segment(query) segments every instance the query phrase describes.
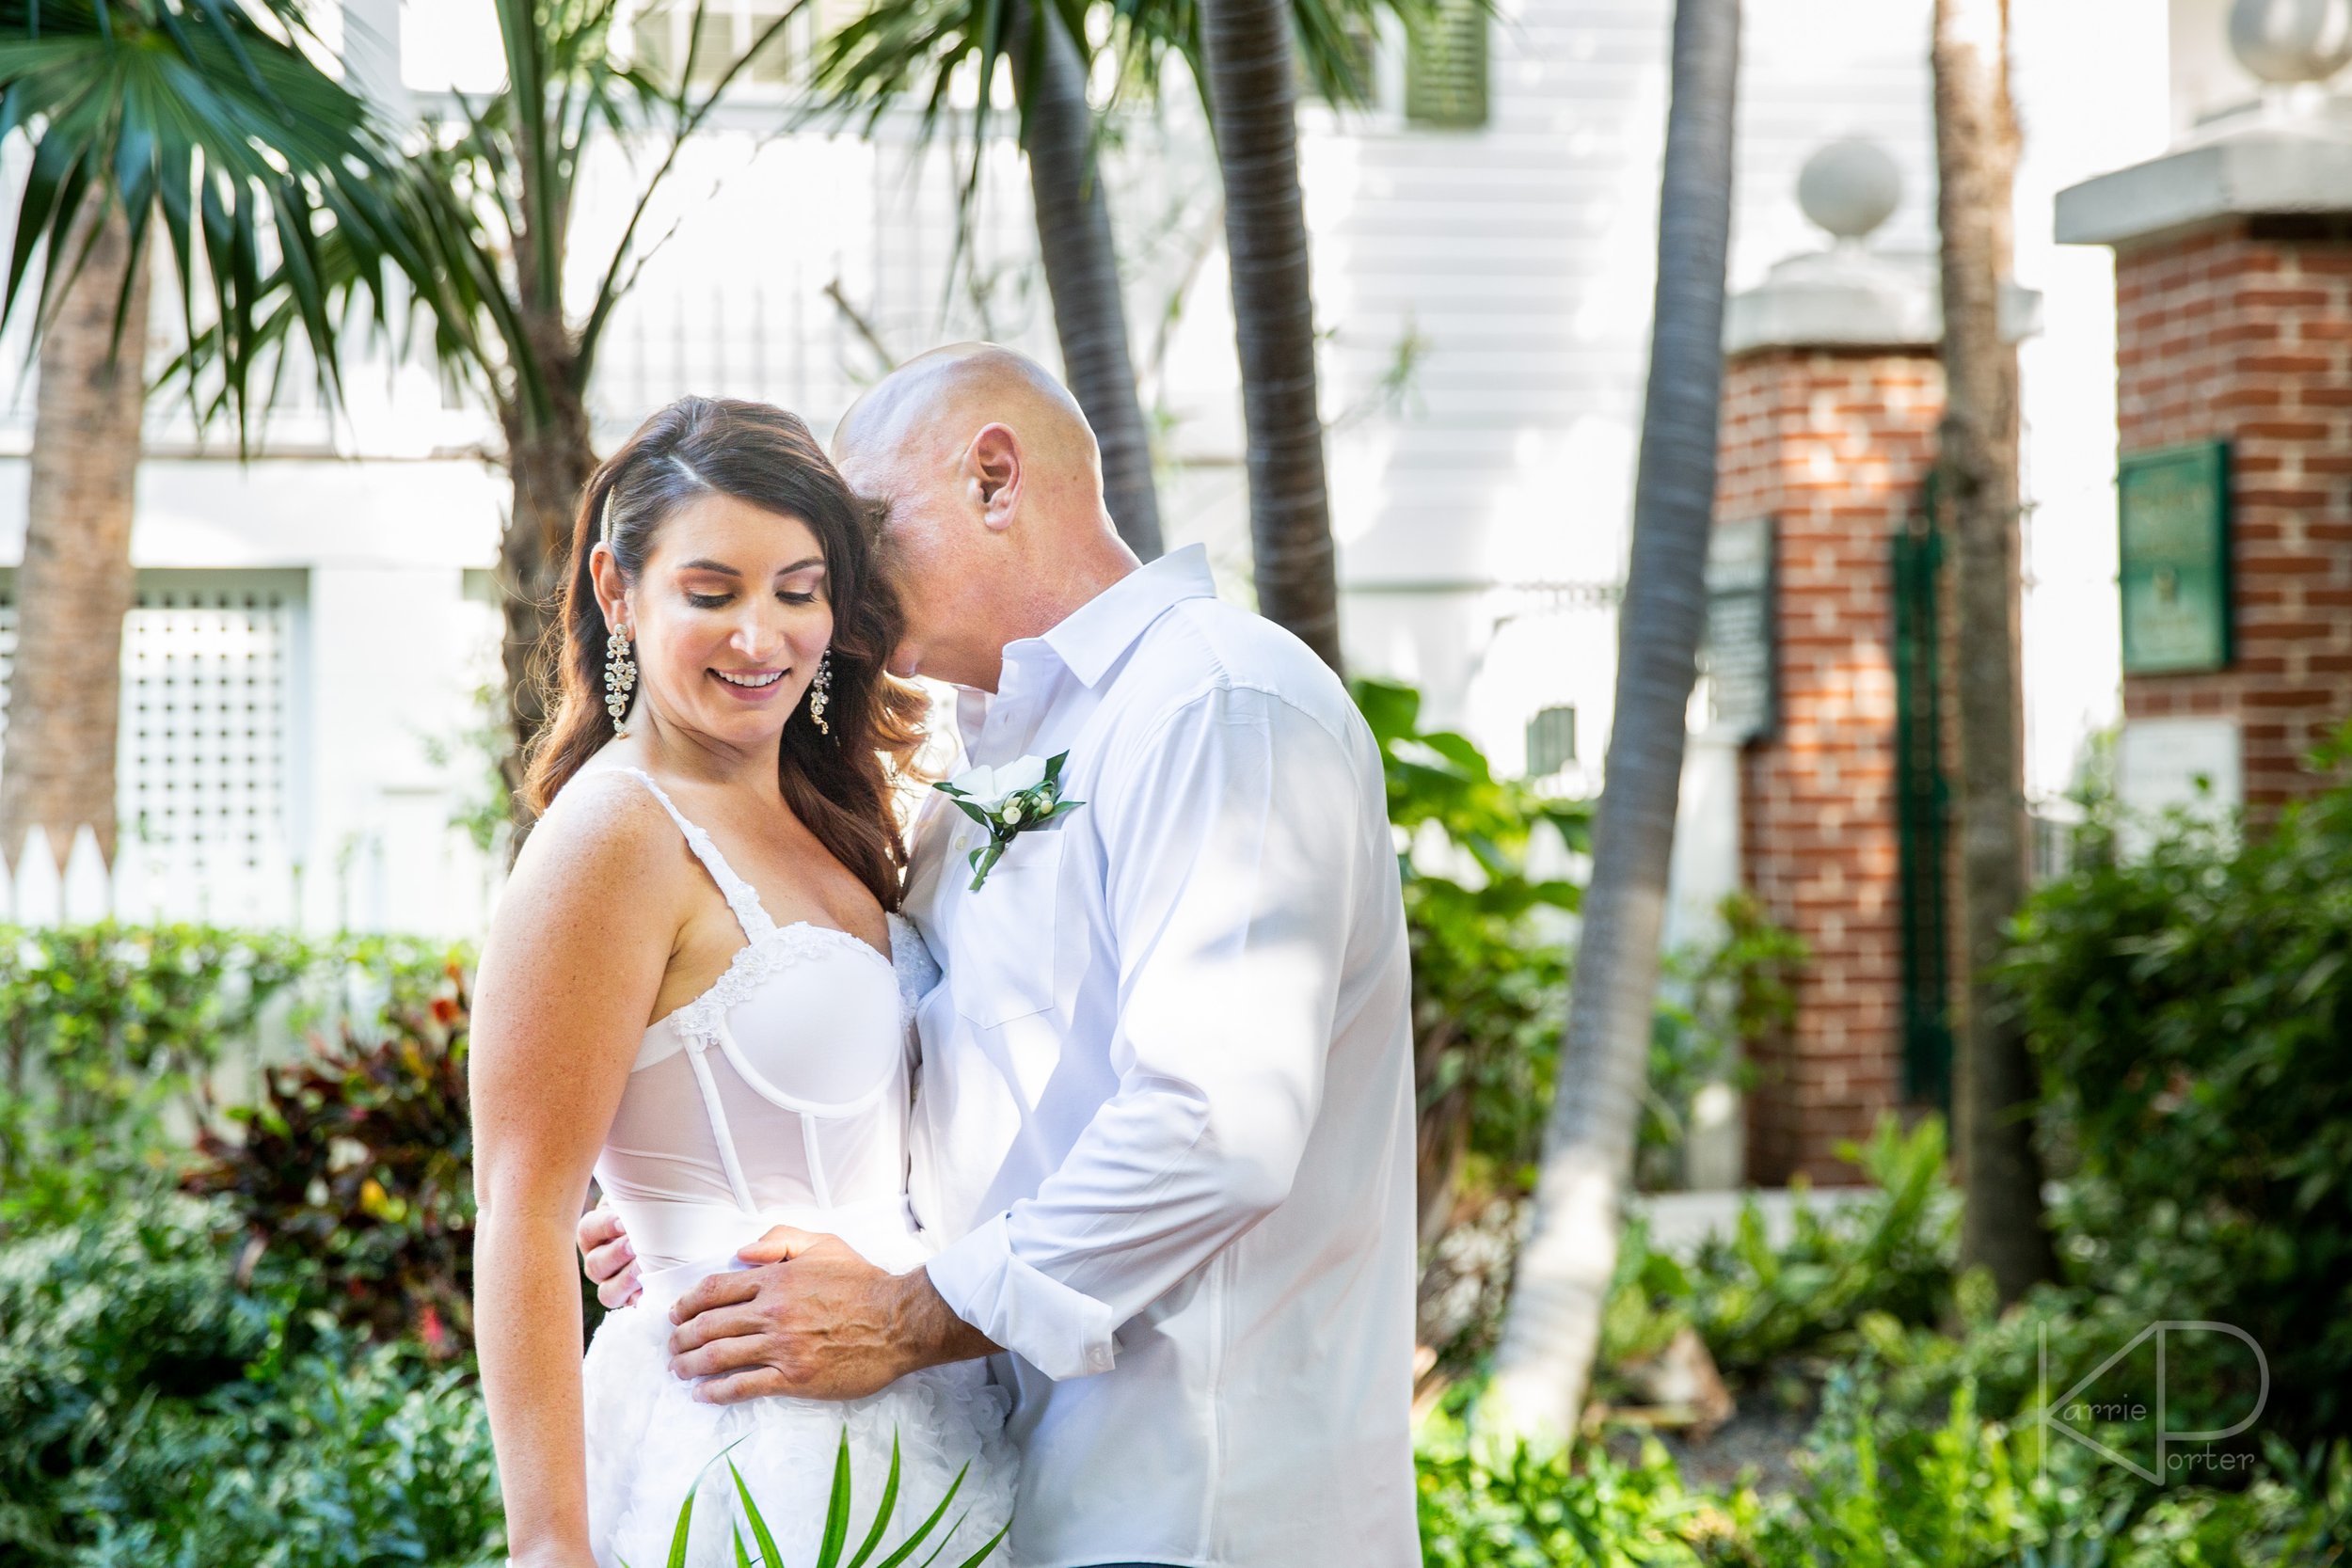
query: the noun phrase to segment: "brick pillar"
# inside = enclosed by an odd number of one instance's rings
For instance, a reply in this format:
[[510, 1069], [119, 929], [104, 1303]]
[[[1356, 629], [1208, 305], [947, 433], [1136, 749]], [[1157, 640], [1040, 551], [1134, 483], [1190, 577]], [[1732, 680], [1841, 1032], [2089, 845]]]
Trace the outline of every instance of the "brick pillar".
[[[2233, 656], [2226, 667], [2196, 673], [2126, 673], [2122, 794], [2127, 804], [2153, 806], [2183, 800], [2182, 767], [2209, 760], [2237, 772], [2245, 802], [2258, 817], [2313, 784], [2299, 765], [2311, 746], [2352, 715], [2352, 148], [2330, 124], [2299, 119], [2275, 103], [2161, 157], [2060, 192], [2055, 230], [2059, 241], [2114, 247], [2118, 310], [2119, 447], [2124, 458], [2189, 443], [2229, 442]], [[2135, 782], [2134, 739], [2167, 730], [2201, 732], [2195, 751]]]
[[2258, 811], [2273, 807], [2313, 783], [2299, 765], [2313, 745], [2352, 713], [2352, 221], [2345, 218], [2237, 218], [2189, 235], [2117, 245], [2119, 440], [2123, 453], [2219, 439], [2231, 442], [2234, 657], [2227, 669], [2204, 673], [2126, 674], [2123, 689], [2125, 721], [2207, 715], [2237, 723], [2246, 802]]
[[1898, 847], [1894, 790], [1896, 685], [1892, 657], [1891, 537], [1918, 503], [1943, 404], [1941, 373], [1932, 348], [1794, 347], [1769, 341], [1734, 354], [1726, 368], [1717, 516], [1727, 521], [1771, 515], [1776, 522], [1778, 720], [1771, 735], [1746, 747], [1741, 765], [1741, 877], [1772, 918], [1805, 940], [1813, 957], [1798, 981], [1796, 1021], [1780, 1037], [1749, 1043], [1758, 1079], [1748, 1100], [1748, 1178], [1775, 1185], [1801, 1172], [1817, 1183], [1852, 1182], [1858, 1175], [1834, 1153], [1839, 1141], [1862, 1137], [1900, 1095], [1901, 995]]

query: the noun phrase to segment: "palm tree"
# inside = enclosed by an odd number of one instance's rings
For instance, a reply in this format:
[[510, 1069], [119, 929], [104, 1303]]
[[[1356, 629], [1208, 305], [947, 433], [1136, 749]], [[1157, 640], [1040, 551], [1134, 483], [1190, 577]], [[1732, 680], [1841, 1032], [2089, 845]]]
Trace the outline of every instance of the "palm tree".
[[[911, 0], [867, 10], [828, 40], [816, 73], [822, 111], [866, 106], [869, 129], [889, 103], [920, 94], [924, 137], [936, 134], [957, 73], [970, 66], [981, 83], [993, 83], [1000, 60], [1009, 68], [1029, 175], [1041, 256], [1069, 384], [1102, 445], [1107, 502], [1123, 538], [1146, 560], [1163, 547], [1148, 427], [1136, 388], [1111, 215], [1097, 160], [1100, 122], [1089, 96], [1089, 13], [1108, 8], [1123, 46], [1120, 77], [1154, 93], [1169, 54], [1185, 57], [1196, 82], [1205, 83], [1198, 13], [1191, 0], [1115, 0], [1105, 8], [1091, 0]], [[1333, 102], [1357, 103], [1363, 94], [1346, 28], [1385, 8], [1418, 22], [1421, 0], [1292, 0], [1289, 8], [1311, 78]], [[966, 219], [981, 171], [980, 150], [993, 105], [993, 93], [982, 92], [975, 108], [963, 194]]]
[[1331, 532], [1318, 388], [1308, 242], [1298, 174], [1292, 18], [1284, 0], [1198, 0], [1203, 85], [1210, 105], [1225, 194], [1225, 222], [1243, 392], [1256, 581], [1260, 610], [1301, 638], [1335, 671], [1342, 669], [1335, 552]]
[[1953, 518], [1956, 608], [1970, 652], [1956, 670], [1961, 761], [1963, 926], [1969, 968], [1956, 1103], [1963, 1191], [1963, 1261], [1989, 1268], [2003, 1301], [2012, 1300], [2053, 1271], [2029, 1115], [2037, 1085], [2021, 1021], [1990, 978], [2027, 885], [2029, 847], [2023, 783], [2017, 355], [1999, 331], [1999, 290], [2010, 265], [2012, 192], [2018, 143], [2007, 83], [2007, 0], [1935, 0], [1932, 52], [1947, 403], [1939, 436], [1939, 493]]
[[1491, 1409], [1512, 1430], [1565, 1435], [1575, 1432], [1597, 1350], [1605, 1294], [1617, 1258], [1620, 1197], [1630, 1176], [1646, 1065], [1688, 708], [1705, 611], [1704, 565], [1714, 498], [1740, 20], [1739, 0], [1677, 0], [1673, 24], [1672, 91], [1662, 173], [1651, 356], [1638, 463], [1629, 572], [1620, 619], [1615, 715], [1606, 759], [1568, 1015], [1536, 1194], [1535, 1223], [1519, 1260], [1497, 1362]]
[[[331, 401], [342, 292], [371, 280], [327, 257], [376, 251], [389, 213], [380, 198], [382, 165], [360, 102], [310, 59], [308, 22], [291, 0], [9, 0], [0, 6], [0, 133], [23, 127], [33, 143], [0, 309], [3, 322], [31, 294], [40, 365], [25, 545], [17, 584], [18, 637], [8, 703], [7, 768], [0, 775], [0, 854], [12, 863], [32, 827], [41, 826], [61, 863], [80, 825], [89, 825], [103, 854], [114, 853], [121, 623], [135, 595], [130, 544], [141, 432], [154, 218], [161, 216], [191, 352], [181, 360], [199, 415], [228, 407], [245, 436], [249, 379], [290, 331], [306, 336]], [[194, 397], [199, 372], [215, 376], [209, 410]], [[256, 261], [267, 246], [285, 262], [263, 279]]]
[[[400, 189], [414, 246], [394, 256], [436, 327], [437, 352], [483, 394], [499, 420], [513, 498], [499, 553], [504, 620], [503, 666], [516, 747], [510, 768], [546, 720], [538, 662], [556, 611], [574, 507], [595, 463], [587, 399], [606, 328], [660, 243], [640, 244], [642, 222], [686, 145], [737, 78], [801, 8], [790, 6], [714, 73], [698, 53], [707, 34], [703, 4], [693, 9], [687, 57], [672, 82], [660, 79], [614, 49], [616, 0], [496, 0], [507, 73], [504, 87], [479, 103], [460, 97], [461, 121], [428, 125]], [[584, 151], [596, 135], [630, 137], [652, 128], [663, 154], [640, 182], [628, 223], [596, 269], [596, 286], [584, 302], [565, 297], [572, 204]]]
[[[872, 9], [848, 24], [829, 40], [816, 74], [827, 108], [869, 105], [868, 128], [887, 104], [929, 79], [923, 128], [926, 138], [935, 131], [953, 76], [971, 60], [981, 83], [993, 83], [1001, 59], [1010, 70], [1044, 273], [1068, 382], [1101, 446], [1106, 503], [1123, 539], [1144, 560], [1162, 553], [1162, 538], [1149, 431], [1136, 388], [1108, 201], [1096, 162], [1096, 119], [1088, 96], [1084, 0], [918, 0]], [[993, 94], [982, 91], [974, 118], [963, 210], [976, 190]]]
[[1024, 111], [1023, 142], [1028, 157], [1036, 228], [1066, 374], [1102, 449], [1106, 498], [1122, 536], [1142, 560], [1161, 554], [1162, 539], [1149, 435], [1136, 388], [1107, 198], [1095, 154], [1095, 119], [1087, 93], [1087, 59], [1069, 27], [1084, 25], [1082, 18], [1066, 18], [1040, 0], [1010, 0], [1008, 35], [1015, 90]]

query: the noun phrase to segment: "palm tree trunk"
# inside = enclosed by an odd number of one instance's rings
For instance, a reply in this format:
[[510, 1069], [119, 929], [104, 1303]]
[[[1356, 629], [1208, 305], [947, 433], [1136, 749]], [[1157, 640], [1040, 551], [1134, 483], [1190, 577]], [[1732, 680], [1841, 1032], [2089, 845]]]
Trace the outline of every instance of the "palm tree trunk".
[[2005, 1302], [2053, 1273], [2029, 1113], [2037, 1086], [2021, 1021], [1990, 979], [2027, 886], [2029, 847], [2023, 784], [2017, 355], [1999, 331], [1999, 288], [2010, 266], [2012, 194], [2017, 148], [2007, 87], [2007, 0], [1936, 0], [1932, 46], [1947, 404], [1940, 434], [1942, 489], [1953, 520], [1956, 607], [1969, 657], [1958, 662], [1963, 927], [1968, 968], [1956, 1110], [1965, 1199], [1962, 1243], [1963, 1263], [1988, 1267]]
[[131, 549], [135, 479], [140, 457], [149, 277], [142, 266], [122, 293], [130, 258], [128, 225], [119, 206], [108, 199], [87, 212], [54, 265], [76, 254], [93, 221], [98, 230], [81, 270], [65, 291], [40, 345], [25, 542], [16, 580], [17, 642], [8, 692], [5, 768], [0, 769], [0, 849], [13, 866], [32, 826], [43, 826], [61, 868], [78, 827], [88, 824], [110, 862], [117, 844], [117, 763], [123, 623], [136, 594]]
[[519, 784], [521, 759], [549, 716], [546, 701], [559, 647], [555, 643], [578, 499], [596, 466], [583, 388], [578, 385], [578, 360], [559, 321], [548, 321], [534, 336], [535, 353], [547, 391], [548, 409], [532, 413], [511, 404], [501, 409], [512, 490], [511, 511], [501, 542], [500, 572], [504, 625], [502, 665], [516, 746], [505, 763], [511, 787]]
[[1163, 549], [1151, 444], [1137, 392], [1106, 193], [1094, 158], [1094, 117], [1086, 92], [1086, 65], [1074, 40], [1050, 12], [1041, 30], [1031, 27], [1039, 11], [1028, 2], [1009, 7], [1008, 51], [1024, 109], [1024, 132], [1041, 259], [1068, 382], [1100, 445], [1106, 504], [1122, 538], [1142, 560], [1155, 559]]
[[1257, 593], [1262, 612], [1304, 640], [1334, 670], [1342, 669], [1336, 576], [1318, 395], [1308, 243], [1298, 175], [1291, 7], [1282, 0], [1200, 0], [1200, 24], [1225, 200], [1225, 222], [1243, 390]]
[[1615, 717], [1609, 744], [1556, 1095], [1546, 1132], [1534, 1225], [1519, 1262], [1498, 1358], [1491, 1412], [1513, 1431], [1565, 1437], [1576, 1431], [1597, 1347], [1603, 1306], [1618, 1246], [1620, 1196], [1630, 1176], [1646, 1067], [1686, 721], [1705, 610], [1704, 568], [1716, 480], [1725, 260], [1729, 229], [1740, 0], [1677, 0], [1673, 29], [1672, 92], [1662, 173], [1652, 348], [1638, 462], [1630, 565], [1620, 622]]

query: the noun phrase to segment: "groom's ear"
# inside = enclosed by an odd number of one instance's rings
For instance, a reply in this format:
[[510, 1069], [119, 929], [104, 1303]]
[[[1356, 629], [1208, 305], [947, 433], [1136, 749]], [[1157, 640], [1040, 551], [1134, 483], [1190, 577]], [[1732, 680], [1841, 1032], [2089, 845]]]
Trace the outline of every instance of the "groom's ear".
[[993, 531], [1001, 531], [1009, 526], [1019, 499], [1023, 477], [1023, 456], [1016, 435], [1003, 423], [992, 423], [983, 427], [974, 439], [966, 459], [967, 478], [982, 515], [982, 520]]

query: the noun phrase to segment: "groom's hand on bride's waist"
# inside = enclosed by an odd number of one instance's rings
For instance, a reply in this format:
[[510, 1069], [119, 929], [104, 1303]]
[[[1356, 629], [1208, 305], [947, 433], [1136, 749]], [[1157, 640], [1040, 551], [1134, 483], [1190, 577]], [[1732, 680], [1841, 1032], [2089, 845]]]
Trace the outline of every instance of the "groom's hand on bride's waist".
[[779, 1227], [738, 1253], [753, 1268], [712, 1275], [691, 1288], [672, 1308], [671, 1370], [681, 1378], [701, 1379], [694, 1395], [707, 1402], [729, 1403], [768, 1395], [836, 1400], [863, 1397], [922, 1367], [987, 1355], [998, 1348], [948, 1309], [922, 1270], [898, 1276], [875, 1266], [837, 1238]]

